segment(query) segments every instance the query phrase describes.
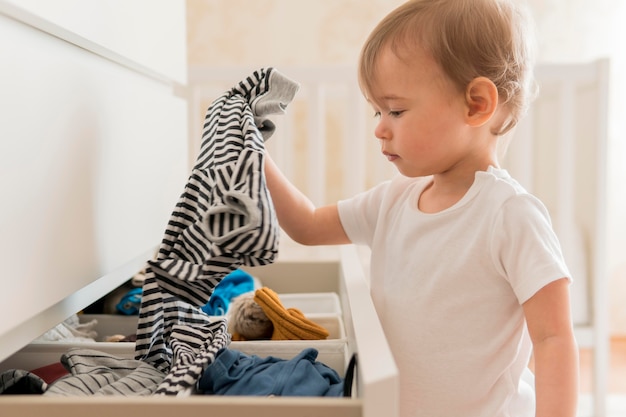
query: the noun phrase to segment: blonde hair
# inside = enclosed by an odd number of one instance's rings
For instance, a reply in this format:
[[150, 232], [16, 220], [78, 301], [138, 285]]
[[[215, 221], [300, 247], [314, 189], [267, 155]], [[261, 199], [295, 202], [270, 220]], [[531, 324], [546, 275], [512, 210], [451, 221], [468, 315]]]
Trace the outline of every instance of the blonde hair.
[[383, 19], [372, 32], [362, 48], [359, 65], [359, 85], [367, 98], [374, 82], [378, 55], [383, 48], [388, 47], [398, 56], [400, 52], [410, 55], [411, 51], [421, 47], [432, 56], [452, 82], [463, 92], [473, 79], [483, 76], [491, 80], [497, 88], [500, 102], [509, 109], [510, 117], [495, 134], [502, 135], [514, 127], [525, 112], [534, 95], [533, 64], [533, 33], [527, 11], [514, 5], [512, 0], [410, 0], [394, 10]]

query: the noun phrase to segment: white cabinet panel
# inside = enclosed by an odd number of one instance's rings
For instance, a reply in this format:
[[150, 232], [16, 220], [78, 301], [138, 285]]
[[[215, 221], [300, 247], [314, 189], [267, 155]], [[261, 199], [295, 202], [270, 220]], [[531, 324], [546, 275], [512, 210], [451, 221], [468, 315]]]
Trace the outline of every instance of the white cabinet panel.
[[138, 64], [178, 83], [186, 84], [187, 75], [186, 54], [186, 9], [184, 0], [37, 0], [0, 0], [0, 9], [17, 18], [76, 44], [80, 46]]
[[[3, 266], [0, 284], [9, 295], [0, 306], [0, 336], [13, 331], [23, 332], [15, 312], [19, 311], [24, 321], [39, 314], [92, 281], [158, 244], [172, 209], [187, 177], [187, 101], [173, 95], [171, 85], [137, 72], [0, 14], [0, 92], [0, 193], [2, 200], [0, 210], [0, 260]], [[14, 336], [0, 347], [0, 358], [36, 335]], [[45, 316], [38, 318], [42, 332], [54, 324]]]

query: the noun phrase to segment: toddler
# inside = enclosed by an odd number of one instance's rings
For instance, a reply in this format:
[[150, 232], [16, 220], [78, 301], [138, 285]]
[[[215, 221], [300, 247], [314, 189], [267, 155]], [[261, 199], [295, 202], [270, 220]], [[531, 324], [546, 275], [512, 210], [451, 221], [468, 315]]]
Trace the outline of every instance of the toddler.
[[[528, 20], [512, 0], [412, 0], [400, 6], [378, 23], [363, 47], [359, 64], [359, 83], [378, 120], [375, 130], [383, 156], [398, 169], [400, 175], [352, 198], [318, 209], [282, 175], [270, 158], [266, 158], [266, 179], [281, 227], [296, 241], [307, 245], [356, 243], [371, 247], [371, 295], [398, 367], [400, 379], [400, 411], [402, 416], [491, 417], [574, 417], [577, 409], [578, 356], [570, 315], [569, 286], [571, 279], [545, 206], [499, 167], [497, 145], [503, 134], [515, 126], [532, 96], [532, 61]], [[527, 369], [532, 352], [534, 360], [534, 375]]]

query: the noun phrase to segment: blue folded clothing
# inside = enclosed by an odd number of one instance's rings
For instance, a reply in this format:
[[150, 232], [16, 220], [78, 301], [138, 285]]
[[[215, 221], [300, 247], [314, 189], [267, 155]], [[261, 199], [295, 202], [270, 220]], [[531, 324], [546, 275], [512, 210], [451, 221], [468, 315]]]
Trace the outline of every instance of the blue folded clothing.
[[254, 278], [248, 273], [240, 269], [237, 269], [224, 277], [215, 288], [208, 302], [200, 308], [207, 314], [216, 316], [225, 315], [228, 310], [231, 300], [237, 296], [254, 290]]
[[129, 315], [135, 315], [139, 314], [139, 310], [141, 305], [142, 292], [142, 288], [134, 288], [126, 293], [121, 299], [116, 306], [117, 311], [122, 314]]
[[270, 356], [263, 358], [253, 355], [248, 355], [232, 349], [225, 348], [219, 351], [214, 362], [207, 367], [198, 383], [199, 392], [209, 395], [294, 396], [327, 396], [339, 397], [343, 396], [344, 381], [339, 376], [335, 370], [316, 360], [319, 351], [313, 348], [306, 348], [292, 359], [287, 360]]

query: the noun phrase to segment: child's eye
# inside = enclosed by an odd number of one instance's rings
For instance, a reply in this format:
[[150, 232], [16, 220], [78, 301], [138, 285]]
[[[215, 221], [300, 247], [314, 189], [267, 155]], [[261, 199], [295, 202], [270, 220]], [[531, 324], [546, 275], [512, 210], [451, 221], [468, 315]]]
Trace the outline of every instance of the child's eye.
[[[404, 111], [402, 110], [390, 110], [386, 112], [387, 115], [394, 118], [400, 117]], [[380, 111], [376, 111], [374, 114], [374, 118], [379, 118], [381, 117], [381, 113]]]

